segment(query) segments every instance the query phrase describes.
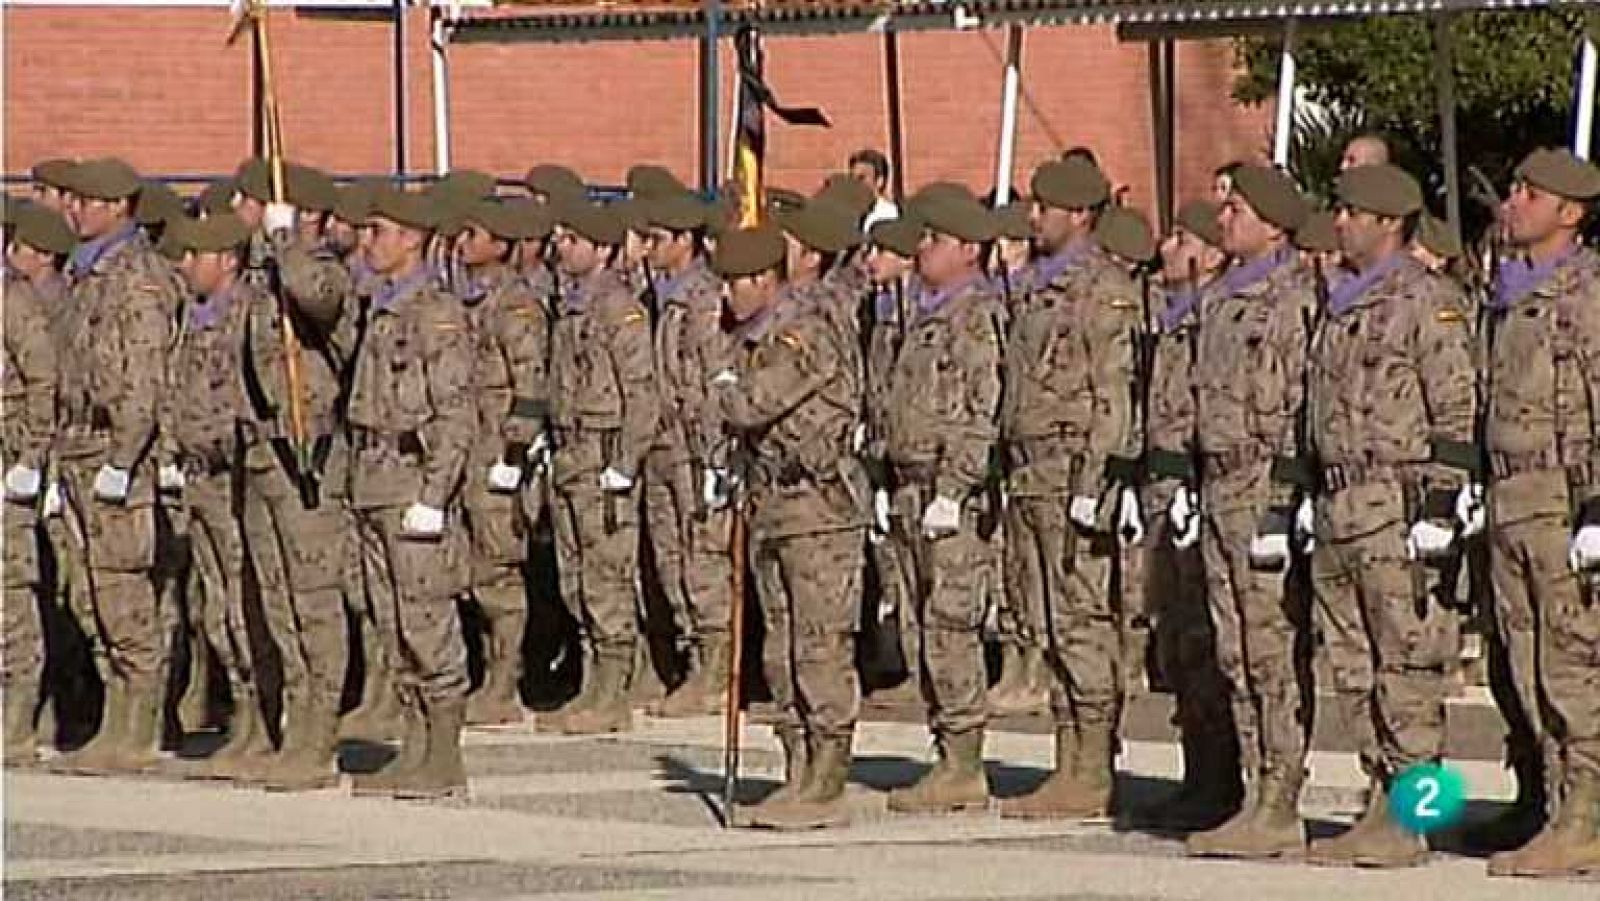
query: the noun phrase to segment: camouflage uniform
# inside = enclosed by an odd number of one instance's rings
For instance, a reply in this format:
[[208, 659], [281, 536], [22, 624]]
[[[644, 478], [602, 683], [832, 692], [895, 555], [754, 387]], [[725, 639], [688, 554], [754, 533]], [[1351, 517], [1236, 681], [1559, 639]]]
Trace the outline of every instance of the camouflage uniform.
[[714, 371], [709, 368], [720, 340], [720, 282], [703, 262], [695, 260], [685, 272], [671, 279], [658, 279], [656, 289], [662, 306], [655, 341], [655, 358], [661, 395], [662, 426], [645, 464], [645, 507], [655, 562], [680, 635], [692, 645], [696, 671], [722, 672], [721, 658], [726, 657], [731, 569], [730, 540], [731, 511], [707, 509], [701, 483], [721, 431], [720, 420], [708, 415], [707, 384]]
[[[865, 454], [866, 459], [876, 462], [873, 481], [875, 490], [891, 492], [894, 484], [887, 458], [886, 437], [891, 411], [891, 389], [896, 359], [904, 341], [907, 316], [903, 308], [906, 302], [900, 286], [880, 288], [874, 298], [874, 317], [867, 348], [865, 410], [869, 436]], [[912, 689], [921, 690], [921, 637], [914, 591], [915, 581], [910, 559], [898, 543], [885, 536], [875, 536], [868, 547], [883, 598], [882, 606], [892, 608], [898, 617], [900, 647]], [[917, 531], [914, 524], [903, 524], [899, 527], [909, 535]], [[891, 501], [890, 528], [894, 531], [897, 515]]]
[[[101, 733], [105, 740], [62, 764], [72, 765], [100, 757], [101, 749], [122, 751], [120, 735], [160, 690], [165, 648], [151, 574], [154, 561], [156, 468], [150, 455], [173, 310], [176, 306], [166, 265], [132, 224], [80, 247], [73, 257], [72, 321], [62, 358], [75, 362], [62, 370], [59, 450], [67, 540], [65, 554], [77, 580], [74, 604], [80, 626], [103, 650], [108, 693]], [[92, 488], [101, 466], [111, 466], [129, 473], [129, 491], [123, 503], [98, 500]]]
[[[518, 469], [527, 467], [527, 450], [544, 429], [549, 410], [547, 375], [550, 323], [542, 297], [533, 294], [528, 283], [503, 267], [472, 281], [462, 298], [476, 338], [476, 375], [479, 439], [469, 457], [464, 498], [467, 527], [472, 543], [473, 596], [489, 622], [485, 685], [478, 690], [488, 702], [514, 702], [521, 671], [522, 643], [528, 612], [524, 568], [527, 563], [530, 522], [523, 510], [520, 490], [504, 491], [490, 487], [487, 474], [498, 460]], [[509, 716], [516, 711], [486, 711]]]
[[1296, 675], [1294, 606], [1284, 574], [1253, 570], [1247, 553], [1261, 519], [1273, 503], [1286, 504], [1285, 487], [1270, 480], [1274, 458], [1295, 456], [1294, 426], [1301, 407], [1307, 329], [1316, 300], [1311, 275], [1296, 262], [1293, 249], [1286, 248], [1253, 261], [1236, 264], [1208, 296], [1194, 376], [1200, 403], [1198, 438], [1202, 462], [1203, 551], [1207, 592], [1220, 667], [1239, 740], [1241, 762], [1254, 788], [1269, 776], [1280, 781], [1284, 794], [1298, 798], [1306, 749], [1306, 732]]
[[[894, 365], [886, 403], [886, 451], [895, 484], [891, 538], [900, 559], [911, 563], [916, 620], [921, 636], [924, 699], [928, 706], [931, 729], [941, 744], [965, 732], [983, 732], [986, 722], [982, 629], [995, 575], [992, 537], [996, 514], [988, 491], [990, 455], [998, 435], [997, 416], [1000, 399], [1002, 310], [999, 298], [982, 279], [921, 297]], [[925, 509], [939, 496], [961, 505], [961, 529], [952, 535], [929, 539], [920, 528]]]
[[[602, 269], [564, 288], [561, 308], [553, 327], [550, 378], [554, 452], [551, 482], [562, 598], [578, 625], [596, 665], [594, 675], [616, 680], [624, 694], [631, 681], [638, 633], [636, 584], [639, 538], [639, 479], [647, 452], [656, 436], [659, 408], [649, 326], [645, 309], [614, 272]], [[634, 479], [634, 485], [625, 492], [603, 492], [599, 478], [608, 467]], [[610, 688], [586, 677], [586, 688]], [[580, 713], [592, 695], [571, 709]]]
[[849, 743], [858, 717], [860, 690], [853, 662], [853, 637], [859, 622], [865, 479], [848, 447], [862, 400], [851, 349], [811, 293], [801, 297], [784, 288], [773, 313], [740, 329], [738, 384], [724, 388], [717, 396], [723, 419], [743, 440], [750, 456], [751, 559], [766, 629], [762, 666], [781, 716], [777, 729], [796, 760], [807, 756], [794, 745], [813, 748], [826, 741]]
[[1068, 501], [1074, 497], [1099, 497], [1102, 525], [1116, 505], [1106, 486], [1117, 459], [1134, 459], [1139, 453], [1139, 431], [1133, 396], [1134, 338], [1140, 323], [1139, 295], [1123, 267], [1097, 248], [1078, 244], [1040, 263], [1036, 288], [1015, 321], [1008, 347], [1006, 395], [1000, 418], [1010, 460], [1010, 520], [1006, 538], [1012, 553], [1025, 557], [1016, 573], [1028, 577], [1022, 588], [1022, 607], [1033, 634], [1043, 637], [1052, 674], [1051, 705], [1058, 727], [1082, 733], [1091, 728], [1114, 729], [1122, 701], [1118, 603], [1112, 592], [1118, 555], [1111, 529], [1081, 530], [1068, 519]]
[[[354, 369], [348, 407], [353, 457], [350, 474], [350, 502], [355, 512], [365, 586], [399, 684], [431, 709], [459, 702], [467, 688], [465, 648], [453, 597], [466, 587], [465, 538], [455, 502], [476, 430], [473, 375], [475, 359], [472, 334], [461, 303], [438, 287], [430, 271], [420, 270], [400, 279], [386, 281], [375, 291]], [[420, 540], [405, 535], [400, 526], [407, 506], [414, 502], [445, 511], [445, 528], [439, 540]]]
[[[5, 693], [5, 763], [30, 762], [33, 752], [34, 714], [39, 701], [45, 649], [39, 614], [38, 593], [42, 586], [37, 529], [40, 496], [29, 499], [7, 500], [4, 518], [4, 612], [3, 639], [0, 643], [0, 688]], [[38, 472], [42, 492], [55, 423], [57, 360], [45, 299], [28, 280], [10, 272], [5, 276], [3, 385], [0, 389], [6, 415], [0, 425], [0, 447], [7, 469], [20, 465]]]
[[1498, 298], [1493, 314], [1499, 319], [1489, 364], [1491, 385], [1486, 433], [1492, 473], [1493, 572], [1496, 626], [1509, 653], [1511, 681], [1542, 749], [1553, 802], [1579, 775], [1592, 783], [1600, 777], [1600, 609], [1587, 599], [1590, 593], [1568, 569], [1568, 544], [1580, 509], [1600, 495], [1600, 477], [1594, 473], [1600, 418], [1593, 399], [1600, 395], [1600, 259], [1591, 249], [1576, 249], [1523, 298]]

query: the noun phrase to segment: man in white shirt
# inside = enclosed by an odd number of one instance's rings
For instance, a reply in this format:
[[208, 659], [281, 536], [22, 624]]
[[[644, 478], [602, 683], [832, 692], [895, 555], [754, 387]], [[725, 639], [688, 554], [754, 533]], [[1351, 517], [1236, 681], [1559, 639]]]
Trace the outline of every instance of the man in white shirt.
[[898, 218], [899, 210], [896, 204], [887, 197], [890, 173], [888, 160], [882, 153], [874, 149], [869, 148], [856, 151], [848, 160], [848, 171], [872, 189], [876, 198], [863, 223], [863, 232], [868, 231], [878, 222]]

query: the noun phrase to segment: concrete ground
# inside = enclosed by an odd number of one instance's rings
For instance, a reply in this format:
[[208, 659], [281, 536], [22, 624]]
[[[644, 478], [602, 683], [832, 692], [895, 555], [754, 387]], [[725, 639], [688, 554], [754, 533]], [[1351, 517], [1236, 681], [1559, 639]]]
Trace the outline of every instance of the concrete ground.
[[[862, 727], [849, 795], [855, 823], [847, 829], [795, 834], [721, 829], [716, 803], [721, 784], [718, 719], [663, 722], [640, 718], [635, 732], [604, 738], [546, 737], [523, 727], [471, 733], [466, 741], [471, 800], [423, 804], [351, 797], [348, 787], [284, 796], [229, 785], [59, 776], [37, 771], [6, 772], [4, 898], [139, 901], [267, 901], [271, 899], [469, 899], [646, 898], [691, 901], [805, 899], [1074, 899], [1080, 901], [1174, 899], [1479, 901], [1517, 897], [1553, 901], [1600, 899], [1600, 881], [1512, 881], [1487, 879], [1482, 860], [1441, 851], [1427, 867], [1390, 872], [1186, 859], [1179, 840], [1096, 824], [1011, 822], [990, 813], [949, 817], [892, 817], [885, 808], [885, 789], [913, 780], [929, 759], [926, 733], [919, 724], [880, 717]], [[1020, 794], [1045, 775], [1051, 742], [1037, 722], [1008, 722], [991, 733], [986, 752], [995, 795]], [[1362, 779], [1348, 753], [1316, 751], [1303, 808], [1315, 835], [1334, 831], [1356, 811]], [[1150, 724], [1135, 730], [1120, 760], [1122, 796], [1138, 804], [1171, 790], [1178, 773], [1177, 747]], [[749, 724], [744, 730], [745, 795], [758, 798], [774, 785], [780, 759], [768, 728]], [[1475, 800], [1468, 816], [1489, 816], [1512, 789], [1507, 776], [1493, 760], [1459, 760]], [[381, 749], [346, 746], [346, 765], [373, 765]], [[1452, 708], [1471, 723], [1475, 711]]]

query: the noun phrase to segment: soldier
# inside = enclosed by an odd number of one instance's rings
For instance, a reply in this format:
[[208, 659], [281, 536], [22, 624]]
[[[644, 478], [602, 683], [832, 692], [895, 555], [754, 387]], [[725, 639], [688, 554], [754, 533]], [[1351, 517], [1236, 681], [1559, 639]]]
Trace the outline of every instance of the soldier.
[[55, 761], [60, 770], [92, 773], [139, 767], [153, 748], [164, 670], [163, 645], [151, 575], [154, 560], [156, 467], [150, 454], [172, 310], [176, 307], [166, 270], [132, 218], [140, 181], [124, 161], [108, 158], [85, 162], [72, 172], [72, 219], [83, 242], [73, 254], [71, 302], [74, 316], [63, 358], [75, 361], [63, 370], [58, 458], [63, 485], [64, 511], [72, 537], [65, 550], [73, 570], [83, 573], [80, 625], [104, 648], [106, 692], [99, 731], [86, 746]]
[[3, 398], [5, 412], [0, 440], [7, 466], [4, 478], [4, 610], [3, 643], [0, 647], [0, 684], [4, 700], [4, 765], [8, 767], [33, 765], [36, 751], [35, 724], [46, 652], [39, 605], [42, 582], [37, 528], [47, 481], [50, 448], [54, 437], [57, 378], [56, 346], [50, 327], [50, 297], [36, 288], [31, 274], [54, 269], [56, 261], [71, 253], [76, 239], [64, 219], [41, 205], [17, 210], [10, 226], [5, 277]]
[[[1199, 548], [1200, 512], [1191, 502], [1198, 485], [1195, 439], [1198, 422], [1192, 379], [1206, 296], [1227, 263], [1218, 216], [1220, 206], [1205, 199], [1184, 204], [1161, 248], [1163, 306], [1151, 328], [1153, 345], [1147, 413], [1147, 482], [1142, 499], [1144, 509], [1154, 511], [1144, 554], [1142, 586], [1153, 622], [1156, 660], [1164, 682], [1175, 693], [1175, 724], [1179, 728], [1183, 761], [1183, 781], [1179, 791], [1142, 815], [1144, 819], [1161, 827], [1189, 832], [1212, 828], [1236, 811], [1242, 790], [1231, 714], [1216, 657], [1216, 646], [1205, 595], [1204, 572]], [[1186, 498], [1182, 505], [1172, 504], [1180, 489]]]
[[998, 434], [1004, 306], [982, 269], [997, 231], [993, 216], [971, 196], [920, 202], [915, 210], [924, 227], [916, 262], [923, 287], [893, 369], [886, 404], [885, 448], [894, 487], [891, 538], [901, 559], [910, 564], [923, 664], [922, 692], [940, 759], [914, 786], [890, 792], [889, 809], [900, 812], [946, 812], [985, 807], [989, 790], [983, 766], [983, 740], [987, 720], [982, 632], [996, 562], [990, 543], [999, 511], [993, 509], [989, 462]]
[[1326, 284], [1330, 289], [1346, 276], [1339, 248], [1335, 214], [1329, 211], [1311, 212], [1301, 227], [1295, 230], [1292, 240], [1293, 244], [1300, 252], [1302, 265], [1309, 270], [1320, 273]]
[[865, 478], [849, 448], [861, 400], [849, 351], [821, 307], [792, 293], [779, 276], [788, 249], [783, 235], [771, 225], [723, 234], [713, 265], [728, 284], [727, 305], [739, 337], [738, 364], [712, 378], [716, 404], [750, 460], [751, 558], [767, 632], [762, 664], [779, 710], [778, 732], [788, 765], [785, 786], [749, 811], [752, 824], [781, 830], [841, 825], [848, 818], [843, 799], [860, 696], [853, 656], [860, 601]]
[[1422, 204], [1421, 188], [1408, 173], [1387, 164], [1346, 169], [1338, 181], [1338, 239], [1354, 274], [1329, 293], [1324, 319], [1312, 345], [1307, 412], [1322, 473], [1318, 495], [1318, 539], [1313, 556], [1316, 609], [1333, 675], [1341, 732], [1356, 736], [1360, 762], [1371, 783], [1366, 811], [1353, 828], [1337, 838], [1312, 842], [1308, 857], [1315, 863], [1405, 866], [1425, 861], [1427, 845], [1392, 818], [1388, 792], [1393, 779], [1413, 764], [1437, 761], [1443, 754], [1445, 676], [1455, 634], [1441, 576], [1458, 565], [1458, 538], [1476, 535], [1484, 526], [1483, 503], [1462, 493], [1482, 462], [1474, 440], [1474, 375], [1470, 333], [1458, 289], [1431, 277], [1407, 252]]
[[587, 198], [587, 189], [581, 178], [573, 171], [563, 166], [552, 164], [540, 164], [531, 168], [525, 177], [524, 182], [534, 202], [546, 205], [554, 205], [570, 200], [581, 200]]
[[1306, 736], [1295, 662], [1296, 629], [1286, 609], [1293, 606], [1285, 574], [1290, 558], [1291, 519], [1302, 536], [1309, 531], [1309, 505], [1297, 516], [1293, 487], [1271, 479], [1281, 457], [1289, 469], [1298, 451], [1294, 438], [1301, 405], [1307, 334], [1316, 304], [1311, 275], [1300, 266], [1288, 236], [1306, 220], [1306, 203], [1289, 177], [1276, 169], [1246, 165], [1233, 173], [1231, 191], [1219, 215], [1224, 247], [1235, 262], [1207, 296], [1195, 372], [1201, 495], [1180, 488], [1168, 515], [1182, 521], [1187, 510], [1202, 510], [1201, 546], [1218, 659], [1232, 711], [1245, 779], [1245, 798], [1240, 811], [1217, 828], [1189, 836], [1188, 852], [1197, 856], [1273, 857], [1303, 852], [1304, 834], [1297, 807], [1304, 776]]
[[1446, 222], [1430, 214], [1424, 213], [1419, 221], [1414, 239], [1409, 248], [1410, 253], [1431, 273], [1444, 276], [1449, 275], [1452, 268], [1464, 255], [1464, 248], [1459, 234]]
[[1490, 875], [1566, 876], [1600, 869], [1600, 834], [1596, 834], [1600, 795], [1600, 707], [1595, 650], [1600, 644], [1600, 608], [1590, 600], [1592, 574], [1600, 563], [1600, 485], [1593, 470], [1600, 422], [1593, 400], [1600, 391], [1600, 257], [1579, 243], [1579, 231], [1600, 193], [1600, 171], [1563, 150], [1537, 150], [1520, 164], [1504, 211], [1507, 236], [1523, 266], [1502, 269], [1491, 306], [1497, 321], [1489, 354], [1489, 397], [1485, 432], [1493, 481], [1493, 575], [1498, 636], [1509, 651], [1510, 679], [1542, 753], [1551, 816], [1541, 832], [1522, 847], [1490, 858]]
[[1006, 392], [1001, 419], [1009, 460], [1008, 550], [1031, 557], [1018, 571], [1031, 575], [1019, 601], [1032, 631], [1043, 639], [1050, 672], [1056, 755], [1055, 772], [1032, 794], [1002, 803], [1001, 815], [1017, 817], [1097, 817], [1110, 808], [1116, 731], [1122, 692], [1118, 612], [1112, 592], [1118, 555], [1115, 516], [1136, 514], [1136, 497], [1118, 501], [1135, 480], [1140, 430], [1134, 405], [1135, 343], [1141, 320], [1139, 293], [1125, 270], [1094, 244], [1090, 234], [1110, 197], [1110, 184], [1092, 163], [1077, 157], [1040, 166], [1032, 178], [1033, 224], [1041, 259], [1036, 263], [1033, 292], [1012, 327], [1008, 345]]
[[549, 413], [547, 374], [550, 325], [545, 306], [513, 268], [518, 243], [533, 236], [526, 220], [502, 202], [482, 199], [463, 208], [464, 231], [456, 252], [465, 269], [466, 283], [461, 297], [478, 341], [476, 375], [479, 439], [469, 459], [464, 497], [467, 528], [472, 542], [473, 597], [487, 623], [484, 683], [468, 698], [467, 721], [474, 724], [515, 723], [523, 719], [518, 690], [522, 672], [522, 648], [528, 613], [525, 573], [530, 528], [520, 497], [526, 486], [529, 452], [544, 436]]
[[866, 265], [875, 290], [873, 318], [867, 346], [865, 412], [867, 435], [862, 455], [873, 489], [872, 522], [869, 534], [869, 553], [881, 595], [876, 619], [881, 623], [893, 614], [897, 619], [900, 648], [906, 674], [905, 682], [891, 692], [875, 693], [873, 699], [906, 704], [921, 702], [921, 642], [911, 563], [890, 538], [895, 529], [892, 498], [895, 485], [887, 457], [886, 439], [891, 410], [891, 388], [895, 363], [906, 335], [917, 250], [923, 236], [920, 222], [910, 218], [893, 218], [873, 225]]
[[31, 197], [34, 202], [59, 214], [68, 215], [70, 188], [72, 182], [72, 175], [77, 164], [74, 160], [62, 158], [54, 158], [41, 161], [33, 166], [30, 173], [33, 182]]
[[472, 380], [475, 358], [471, 329], [462, 303], [441, 289], [423, 259], [438, 214], [418, 195], [389, 191], [376, 199], [368, 264], [383, 281], [373, 295], [352, 376], [347, 413], [351, 436], [350, 502], [354, 511], [365, 583], [408, 714], [400, 756], [373, 776], [356, 780], [358, 793], [437, 798], [465, 791], [466, 785], [459, 744], [467, 690], [466, 653], [453, 596], [464, 586], [464, 553], [456, 496], [476, 430]]
[[[190, 777], [231, 779], [246, 775], [244, 751], [260, 754], [269, 747], [263, 723], [252, 650], [244, 612], [244, 540], [238, 517], [240, 448], [237, 427], [247, 411], [243, 388], [238, 378], [248, 319], [260, 289], [244, 280], [240, 255], [250, 239], [250, 228], [232, 214], [219, 214], [203, 220], [177, 220], [171, 227], [173, 245], [182, 251], [182, 272], [193, 295], [167, 363], [166, 385], [159, 411], [161, 485], [182, 499], [172, 510], [184, 519], [174, 527], [191, 538], [196, 580], [188, 597], [190, 611], [227, 678], [234, 709], [227, 742], [202, 763], [178, 762], [176, 772]], [[210, 666], [204, 650], [190, 660], [193, 667]]]
[[797, 207], [778, 209], [773, 218], [787, 236], [786, 283], [798, 302], [819, 305], [844, 340], [856, 348], [856, 360], [860, 355], [860, 325], [857, 319], [857, 288], [862, 282], [855, 273], [845, 274], [843, 270], [849, 263], [845, 254], [860, 243], [862, 237], [849, 212], [834, 201], [824, 198], [801, 202]]
[[681, 191], [646, 202], [647, 238], [660, 313], [654, 345], [661, 399], [661, 421], [657, 441], [646, 460], [646, 514], [656, 564], [681, 638], [688, 646], [689, 677], [650, 712], [663, 718], [713, 714], [723, 710], [730, 650], [729, 609], [731, 514], [727, 502], [726, 472], [715, 457], [723, 427], [708, 406], [707, 388], [712, 361], [727, 354], [721, 350], [721, 283], [706, 265], [703, 247], [706, 207], [692, 195]]
[[1359, 167], [1381, 165], [1389, 163], [1391, 154], [1388, 142], [1383, 136], [1373, 133], [1366, 133], [1357, 136], [1348, 142], [1341, 156], [1340, 163], [1340, 172]]
[[552, 335], [550, 389], [554, 452], [551, 477], [562, 598], [580, 626], [589, 665], [580, 694], [539, 727], [578, 734], [622, 731], [632, 726], [629, 696], [638, 639], [636, 580], [639, 536], [639, 478], [647, 453], [656, 436], [659, 411], [650, 331], [645, 308], [611, 268], [624, 237], [624, 227], [614, 212], [575, 198], [557, 203], [557, 246], [565, 284]]

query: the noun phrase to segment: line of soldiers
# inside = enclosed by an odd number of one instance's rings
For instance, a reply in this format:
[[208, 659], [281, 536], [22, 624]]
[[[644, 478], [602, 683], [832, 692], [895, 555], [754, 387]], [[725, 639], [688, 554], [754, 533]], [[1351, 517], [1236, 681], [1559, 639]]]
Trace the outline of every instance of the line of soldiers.
[[[1483, 291], [1470, 291], [1443, 266], [1459, 250], [1427, 215], [1416, 179], [1386, 162], [1350, 160], [1332, 211], [1317, 213], [1287, 173], [1254, 164], [1220, 169], [1216, 197], [1186, 204], [1160, 245], [1084, 150], [1038, 167], [1026, 202], [992, 210], [959, 183], [932, 183], [862, 234], [875, 190], [841, 173], [810, 198], [774, 190], [766, 224], [736, 228], [737, 196], [707, 204], [661, 167], [635, 167], [626, 201], [595, 203], [570, 169], [535, 166], [516, 199], [476, 172], [453, 172], [426, 191], [334, 183], [313, 168], [286, 166], [280, 202], [271, 165], [255, 159], [201, 198], [194, 218], [116, 159], [41, 164], [34, 203], [9, 210], [5, 316], [6, 762], [31, 762], [44, 642], [33, 594], [43, 589], [74, 614], [105, 696], [96, 735], [49, 765], [73, 773], [168, 771], [297, 790], [333, 784], [339, 734], [401, 738], [398, 757], [354, 782], [358, 793], [435, 798], [465, 789], [458, 739], [464, 722], [517, 722], [532, 543], [553, 532], [560, 600], [581, 636], [582, 689], [535, 728], [584, 734], [629, 729], [643, 657], [641, 571], [660, 588], [688, 673], [651, 711], [669, 717], [717, 712], [728, 673], [733, 516], [749, 514], [748, 562], [765, 636], [760, 655], [787, 764], [784, 787], [745, 813], [759, 827], [810, 828], [840, 824], [861, 694], [855, 648], [861, 625], [895, 621], [939, 758], [921, 779], [888, 795], [894, 812], [954, 812], [990, 804], [982, 750], [991, 705], [1024, 707], [1042, 686], [1055, 727], [1055, 771], [1030, 794], [999, 802], [1002, 817], [1097, 819], [1114, 813], [1114, 765], [1141, 622], [1150, 621], [1183, 736], [1184, 786], [1158, 809], [1119, 813], [1188, 832], [1191, 854], [1385, 866], [1420, 864], [1428, 847], [1390, 812], [1388, 787], [1407, 767], [1442, 757], [1446, 674], [1458, 633], [1463, 573], [1488, 571], [1517, 805], [1486, 831], [1496, 875], [1566, 875], [1600, 868], [1600, 614], [1588, 578], [1599, 567], [1600, 256], [1578, 240], [1600, 188], [1600, 171], [1563, 151], [1537, 150], [1520, 166], [1494, 231], [1503, 257]], [[1312, 718], [1308, 644], [1316, 638], [1332, 664], [1332, 711], [1372, 780], [1366, 812], [1349, 832], [1308, 845], [1298, 811]], [[199, 762], [158, 757], [162, 681], [184, 634], [225, 673], [234, 708], [221, 749]], [[264, 714], [262, 646], [244, 598], [253, 591], [283, 675], [281, 728]], [[162, 523], [191, 544], [195, 572], [184, 614], [169, 600]], [[484, 621], [485, 678], [472, 692], [458, 599], [467, 597]], [[340, 719], [348, 623], [360, 633], [361, 704]], [[1006, 647], [1002, 680], [986, 698], [985, 633], [994, 621]]]

